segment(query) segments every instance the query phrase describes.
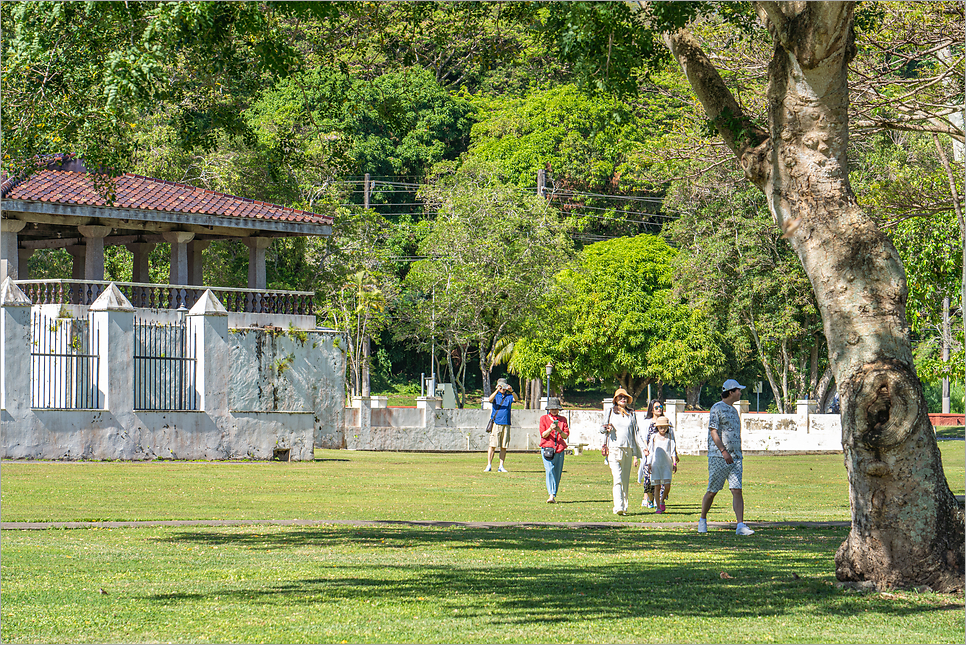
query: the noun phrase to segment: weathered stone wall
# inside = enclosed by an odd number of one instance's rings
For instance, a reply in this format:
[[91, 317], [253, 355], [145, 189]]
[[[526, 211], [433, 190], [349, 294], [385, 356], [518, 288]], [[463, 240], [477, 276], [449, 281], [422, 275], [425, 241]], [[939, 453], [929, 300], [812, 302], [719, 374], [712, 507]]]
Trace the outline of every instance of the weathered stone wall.
[[344, 388], [345, 357], [338, 345], [339, 334], [333, 331], [315, 330], [267, 330], [259, 328], [229, 329], [229, 363], [232, 367], [229, 377], [229, 407], [234, 412], [304, 412], [313, 414], [314, 440], [319, 447], [340, 448], [344, 442], [345, 393]]
[[[341, 448], [344, 442], [344, 355], [339, 346], [339, 334], [329, 330], [228, 330], [228, 315], [213, 296], [204, 298], [186, 315], [190, 333], [198, 341], [196, 393], [199, 411], [150, 411], [134, 409], [134, 309], [113, 285], [89, 308], [100, 335], [91, 350], [100, 354], [97, 383], [101, 409], [48, 409], [31, 407], [31, 304], [15, 285], [5, 282], [0, 293], [0, 337], [3, 341], [0, 368], [0, 436], [3, 459], [107, 459], [114, 460], [175, 459], [272, 459], [278, 451], [287, 451], [291, 460], [313, 460], [315, 445]], [[162, 323], [178, 319], [173, 313], [138, 309], [136, 315]], [[87, 308], [67, 307], [62, 313], [86, 318]]]
[[[426, 408], [376, 408], [369, 411], [370, 425], [361, 423], [364, 413], [361, 409], [347, 409], [345, 418], [346, 448], [362, 450], [433, 451], [484, 451], [488, 445], [488, 437], [484, 429], [490, 414], [489, 410], [469, 409], [457, 410]], [[821, 415], [808, 413], [789, 415], [744, 413], [742, 417], [742, 451], [749, 454], [762, 453], [841, 452], [841, 420], [838, 415]], [[691, 455], [706, 454], [708, 437], [708, 413], [678, 412], [676, 405], [668, 405], [680, 454]], [[604, 442], [600, 429], [606, 418], [605, 411], [563, 410], [561, 414], [567, 418], [571, 429], [569, 444], [588, 450], [599, 450]], [[542, 410], [513, 410], [510, 449], [516, 451], [533, 450], [539, 445], [538, 425]], [[639, 424], [644, 422], [645, 412], [637, 412]]]

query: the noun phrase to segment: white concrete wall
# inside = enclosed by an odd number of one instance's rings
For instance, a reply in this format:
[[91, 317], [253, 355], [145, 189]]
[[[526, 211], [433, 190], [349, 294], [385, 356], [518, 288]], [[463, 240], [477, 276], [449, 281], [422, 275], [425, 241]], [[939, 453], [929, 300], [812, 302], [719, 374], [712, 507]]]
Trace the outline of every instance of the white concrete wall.
[[[345, 417], [346, 448], [362, 450], [429, 451], [483, 451], [488, 445], [488, 436], [484, 430], [490, 411], [477, 409], [388, 408], [369, 410], [370, 425], [366, 426], [360, 422], [362, 410], [347, 408]], [[836, 415], [801, 414], [797, 415], [757, 414], [745, 413], [740, 415], [742, 420], [742, 449], [746, 454], [763, 453], [838, 452], [842, 450], [840, 417]], [[708, 412], [675, 412], [671, 415], [680, 454], [692, 455], [706, 454], [708, 438]], [[605, 411], [562, 410], [571, 427], [570, 446], [581, 446], [585, 450], [600, 450], [604, 436], [599, 431], [606, 418]], [[513, 410], [510, 451], [535, 450], [539, 443], [537, 429], [542, 410]], [[645, 412], [637, 412], [639, 424], [644, 421]]]
[[313, 419], [314, 441], [319, 447], [342, 448], [344, 443], [345, 392], [344, 388], [345, 354], [338, 346], [339, 333], [328, 330], [268, 331], [257, 328], [229, 329], [229, 408], [234, 412], [273, 412], [310, 413]]
[[[259, 330], [229, 331], [227, 314], [218, 304], [192, 311], [188, 322], [200, 337], [198, 384], [201, 411], [137, 411], [133, 409], [133, 328], [135, 311], [119, 291], [106, 291], [91, 308], [100, 327], [102, 409], [92, 410], [31, 409], [30, 304], [16, 286], [4, 283], [0, 296], [0, 336], [2, 340], [0, 434], [4, 459], [272, 459], [276, 450], [289, 450], [290, 460], [313, 460], [315, 444], [341, 448], [344, 442], [344, 358], [336, 333], [326, 330], [304, 330], [298, 333]], [[87, 308], [67, 307], [75, 316], [86, 316]], [[158, 322], [172, 314], [156, 312]], [[153, 314], [148, 310], [138, 310], [138, 316]]]

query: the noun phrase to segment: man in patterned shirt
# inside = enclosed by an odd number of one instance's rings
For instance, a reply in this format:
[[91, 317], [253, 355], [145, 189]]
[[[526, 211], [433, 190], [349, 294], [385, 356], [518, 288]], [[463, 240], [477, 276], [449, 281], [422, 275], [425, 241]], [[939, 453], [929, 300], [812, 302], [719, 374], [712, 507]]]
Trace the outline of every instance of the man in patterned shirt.
[[741, 398], [742, 391], [746, 386], [740, 385], [735, 379], [728, 379], [723, 383], [721, 396], [722, 400], [714, 404], [710, 411], [708, 451], [709, 485], [703, 499], [698, 528], [699, 533], [707, 533], [707, 515], [717, 493], [723, 486], [726, 478], [733, 497], [733, 506], [737, 522], [736, 534], [744, 536], [752, 535], [754, 531], [743, 523], [744, 504], [742, 490], [741, 424], [739, 415], [733, 405]]

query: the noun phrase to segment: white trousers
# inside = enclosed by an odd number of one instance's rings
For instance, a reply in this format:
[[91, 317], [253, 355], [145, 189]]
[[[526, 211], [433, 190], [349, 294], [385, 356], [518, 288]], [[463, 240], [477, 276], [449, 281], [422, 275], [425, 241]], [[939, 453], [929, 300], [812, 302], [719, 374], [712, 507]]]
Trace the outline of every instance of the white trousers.
[[633, 453], [631, 448], [625, 448], [611, 447], [609, 450], [608, 461], [613, 477], [613, 487], [614, 513], [627, 512]]

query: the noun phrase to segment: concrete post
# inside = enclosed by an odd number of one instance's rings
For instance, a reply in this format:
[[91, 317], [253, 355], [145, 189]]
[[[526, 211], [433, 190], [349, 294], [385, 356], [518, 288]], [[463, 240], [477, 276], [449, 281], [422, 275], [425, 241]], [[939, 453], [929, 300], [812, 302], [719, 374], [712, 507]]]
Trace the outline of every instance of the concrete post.
[[134, 308], [113, 282], [108, 286], [89, 307], [93, 320], [93, 329], [97, 331], [92, 337], [92, 348], [96, 348], [98, 359], [98, 385], [101, 395], [101, 408], [106, 409], [116, 416], [132, 414], [134, 405], [134, 374], [132, 357], [134, 353]]
[[188, 251], [187, 246], [194, 236], [194, 232], [176, 231], [162, 232], [162, 238], [170, 244], [170, 265], [169, 280], [168, 284], [175, 285], [183, 285], [188, 284]]
[[665, 414], [676, 429], [679, 425], [678, 420], [678, 415], [684, 412], [686, 407], [686, 400], [674, 399], [667, 399], [665, 402]]
[[735, 408], [739, 415], [740, 416], [748, 414], [750, 410], [750, 401], [746, 400], [738, 400], [734, 405]]
[[207, 248], [211, 242], [210, 240], [194, 240], [188, 244], [188, 281], [186, 284], [199, 286], [204, 284], [203, 272], [204, 264], [203, 250]]
[[18, 416], [17, 411], [29, 411], [31, 404], [31, 334], [30, 325], [31, 303], [28, 297], [7, 276], [0, 287], [0, 346], [0, 404], [0, 409], [10, 411], [15, 420]]
[[18, 279], [23, 280], [29, 279], [29, 260], [35, 251], [35, 249], [24, 249], [22, 248], [18, 250]]
[[249, 249], [249, 262], [248, 285], [248, 289], [265, 289], [267, 285], [267, 281], [265, 261], [265, 251], [271, 243], [274, 238], [264, 237], [252, 237], [242, 240]]
[[85, 239], [86, 252], [84, 266], [84, 279], [89, 281], [94, 280], [104, 280], [104, 238], [110, 234], [112, 230], [110, 226], [80, 225], [77, 229]]
[[132, 281], [138, 283], [150, 283], [150, 275], [149, 256], [156, 246], [156, 244], [152, 243], [138, 242], [127, 244], [126, 247], [134, 256], [132, 268]]
[[18, 249], [18, 232], [24, 228], [25, 222], [14, 219], [1, 219], [0, 224], [0, 282], [8, 277], [14, 280], [18, 279], [19, 260]]
[[196, 386], [199, 409], [211, 414], [229, 415], [228, 390], [229, 358], [228, 333], [228, 312], [210, 289], [205, 291], [188, 313], [189, 327], [196, 340], [197, 371]]

